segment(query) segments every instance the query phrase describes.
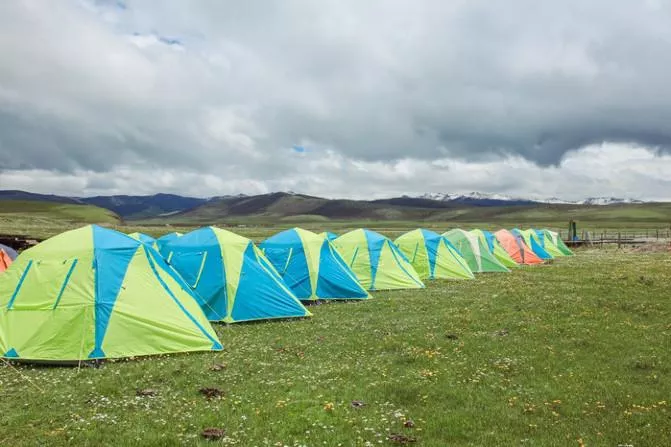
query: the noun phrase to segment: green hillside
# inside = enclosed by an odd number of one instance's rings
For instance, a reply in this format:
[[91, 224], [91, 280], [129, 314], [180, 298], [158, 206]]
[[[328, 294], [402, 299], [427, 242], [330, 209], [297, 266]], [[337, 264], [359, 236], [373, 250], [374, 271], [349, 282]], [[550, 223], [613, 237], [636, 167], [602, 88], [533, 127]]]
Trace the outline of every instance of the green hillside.
[[588, 223], [603, 223], [624, 224], [632, 222], [639, 223], [651, 223], [668, 225], [671, 221], [671, 203], [647, 203], [645, 204], [620, 204], [600, 206], [592, 205], [554, 205], [540, 204], [529, 206], [501, 207], [476, 207], [447, 210], [440, 210], [433, 214], [430, 219], [435, 221], [448, 220], [463, 222], [499, 222], [503, 223], [526, 222], [549, 222], [566, 221], [570, 219]]
[[671, 203], [620, 204], [601, 206], [593, 205], [537, 204], [510, 206], [492, 206], [448, 205], [436, 207], [426, 207], [426, 201], [409, 200], [403, 204], [347, 200], [331, 200], [299, 195], [277, 194], [213, 201], [191, 210], [168, 217], [147, 221], [152, 223], [167, 222], [185, 225], [216, 224], [251, 224], [260, 225], [283, 222], [331, 222], [336, 225], [341, 222], [349, 221], [378, 223], [383, 222], [387, 225], [393, 222], [423, 222], [427, 225], [456, 224], [467, 223], [500, 226], [525, 226], [531, 224], [559, 225], [563, 228], [571, 218], [591, 227], [667, 227], [671, 222]]
[[428, 219], [438, 211], [444, 211], [447, 207], [435, 209], [413, 206], [405, 206], [382, 203], [341, 199], [327, 199], [297, 194], [274, 193], [265, 195], [237, 198], [230, 198], [212, 201], [188, 211], [164, 218], [153, 220], [164, 222], [166, 219], [174, 223], [213, 223], [222, 221], [237, 222], [241, 221], [262, 223], [266, 221], [275, 221], [290, 217], [292, 221], [297, 221], [296, 216], [305, 216], [307, 221], [322, 220], [369, 220], [373, 221], [408, 220], [418, 221]]
[[[232, 228], [236, 232], [255, 239], [261, 239], [279, 230], [296, 226], [319, 231], [326, 229], [341, 233], [354, 228], [366, 227], [380, 231], [391, 236], [396, 236], [411, 228], [424, 227], [440, 232], [457, 227], [486, 229], [540, 227], [566, 231], [570, 219], [578, 221], [578, 229], [597, 232], [625, 230], [669, 229], [671, 225], [671, 203], [622, 204], [602, 206], [536, 204], [519, 206], [485, 206], [451, 205], [436, 207], [426, 207], [427, 201], [408, 200], [400, 203], [324, 199], [307, 196], [277, 193], [251, 197], [241, 197], [213, 201], [189, 211], [164, 217], [132, 222], [133, 227], [118, 228], [124, 231], [143, 231], [156, 236], [176, 230], [185, 231], [204, 225], [215, 225]], [[113, 212], [97, 206], [33, 201], [0, 201], [0, 233], [28, 235], [35, 238], [44, 238], [87, 223], [95, 223], [114, 226], [122, 225], [121, 219]]]
[[50, 202], [5, 200], [0, 202], [0, 232], [7, 234], [23, 234], [38, 238], [51, 235], [60, 229], [66, 229], [74, 226], [88, 224], [117, 225], [121, 223], [120, 218], [114, 213], [106, 209], [90, 205], [66, 204]]

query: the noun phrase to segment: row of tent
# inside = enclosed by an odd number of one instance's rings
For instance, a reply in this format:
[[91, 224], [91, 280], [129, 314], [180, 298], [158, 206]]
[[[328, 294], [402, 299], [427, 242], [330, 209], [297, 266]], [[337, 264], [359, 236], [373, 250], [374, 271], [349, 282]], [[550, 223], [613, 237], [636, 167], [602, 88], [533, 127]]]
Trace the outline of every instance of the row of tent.
[[183, 235], [172, 233], [157, 240], [139, 233], [129, 235], [93, 225], [60, 234], [10, 258], [9, 266], [0, 277], [0, 356], [5, 358], [44, 361], [74, 361], [206, 350], [221, 350], [222, 346], [210, 322], [236, 322], [277, 318], [307, 317], [311, 315], [304, 302], [336, 299], [363, 300], [370, 298], [370, 291], [421, 288], [428, 279], [472, 279], [476, 272], [504, 272], [521, 264], [537, 264], [554, 257], [572, 254], [555, 233], [545, 230], [501, 230], [497, 232], [452, 230], [442, 235], [420, 228], [393, 240], [373, 231], [360, 229], [338, 236], [331, 233], [318, 234], [298, 228], [283, 231], [256, 245], [249, 239], [216, 227], [201, 228]]

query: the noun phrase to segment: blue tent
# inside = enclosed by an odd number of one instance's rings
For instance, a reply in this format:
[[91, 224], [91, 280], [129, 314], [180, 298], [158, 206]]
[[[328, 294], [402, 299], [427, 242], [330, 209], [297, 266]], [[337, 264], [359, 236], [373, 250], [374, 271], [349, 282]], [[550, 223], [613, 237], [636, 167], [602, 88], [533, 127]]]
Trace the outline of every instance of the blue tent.
[[181, 237], [182, 233], [177, 232], [173, 232], [164, 235], [155, 240], [156, 246], [159, 250], [160, 250], [162, 246], [167, 244]]
[[495, 247], [495, 245], [497, 242], [495, 235], [491, 232], [490, 231], [482, 230], [483, 235], [484, 234], [489, 249], [493, 254]]
[[294, 228], [277, 234], [260, 244], [261, 249], [299, 299], [304, 300], [337, 299], [369, 299], [369, 294], [359, 282], [356, 276], [337, 252], [330, 241], [323, 236], [298, 228]]
[[296, 297], [261, 251], [248, 239], [225, 230], [214, 227], [205, 227], [186, 234], [160, 246], [161, 253], [169, 263], [197, 293], [197, 298], [209, 320], [229, 323], [253, 320], [279, 318], [302, 317], [311, 315]]
[[149, 246], [153, 248], [157, 248], [157, 240], [154, 238], [146, 234], [137, 232], [136, 233], [132, 233], [128, 235], [131, 237], [139, 241], [144, 244]]

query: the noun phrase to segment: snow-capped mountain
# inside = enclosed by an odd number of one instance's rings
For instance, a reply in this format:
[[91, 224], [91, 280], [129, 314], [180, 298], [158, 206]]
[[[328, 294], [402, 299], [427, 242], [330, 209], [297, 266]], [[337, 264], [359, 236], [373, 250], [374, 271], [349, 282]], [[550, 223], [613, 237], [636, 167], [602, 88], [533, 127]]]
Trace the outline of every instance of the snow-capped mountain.
[[424, 194], [416, 198], [427, 200], [432, 200], [477, 206], [494, 206], [517, 205], [523, 205], [535, 203], [529, 199], [513, 197], [501, 194], [492, 194], [475, 192], [464, 194], [434, 193]]
[[476, 192], [470, 192], [472, 193], [461, 194], [439, 193], [426, 193], [417, 197], [418, 198], [423, 199], [443, 201], [451, 201], [468, 199], [475, 200], [486, 200], [509, 201], [517, 201], [521, 200], [526, 201], [530, 201], [526, 199], [515, 198], [507, 195], [499, 194], [492, 194]]
[[550, 197], [552, 198], [543, 199], [539, 199], [533, 200], [539, 203], [556, 204], [574, 204], [578, 202], [573, 202], [562, 199], [555, 197]]
[[492, 204], [521, 204], [536, 203], [559, 204], [601, 205], [640, 203], [644, 203], [644, 201], [628, 198], [606, 197], [591, 197], [581, 200], [573, 201], [561, 199], [556, 197], [544, 198], [532, 198], [514, 197], [504, 194], [472, 192], [464, 194], [436, 193], [426, 193], [416, 197], [420, 199], [433, 200], [447, 202], [473, 203]]
[[605, 197], [591, 197], [584, 200], [573, 203], [588, 205], [604, 205], [619, 204], [642, 203], [646, 203], [641, 200], [627, 198]]

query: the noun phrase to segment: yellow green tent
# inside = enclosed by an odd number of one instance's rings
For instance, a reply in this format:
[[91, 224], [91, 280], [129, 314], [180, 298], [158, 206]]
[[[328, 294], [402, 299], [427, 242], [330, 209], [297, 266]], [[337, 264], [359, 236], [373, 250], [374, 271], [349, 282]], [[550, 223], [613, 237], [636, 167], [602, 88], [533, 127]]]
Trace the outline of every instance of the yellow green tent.
[[509, 272], [509, 269], [502, 264], [489, 250], [487, 245], [480, 240], [477, 236], [461, 229], [453, 229], [443, 234], [459, 251], [468, 264], [470, 269], [475, 273], [492, 272]]
[[416, 229], [401, 236], [394, 241], [409, 260], [419, 275], [421, 279], [473, 279], [474, 275], [463, 258], [455, 247], [444, 237], [432, 231], [424, 229]]
[[573, 252], [568, 248], [559, 236], [558, 233], [545, 229], [541, 230], [535, 230], [535, 231], [539, 238], [542, 246], [548, 253], [555, 257], [572, 256]]
[[0, 278], [0, 357], [46, 361], [74, 361], [91, 359], [114, 358], [192, 351], [222, 350], [216, 335], [189, 288], [154, 249], [122, 233], [93, 225], [63, 233], [24, 251]]
[[209, 320], [230, 323], [255, 320], [304, 317], [312, 315], [297, 298], [259, 248], [255, 246], [251, 240], [226, 230], [215, 227], [205, 227], [193, 231], [162, 245], [161, 253], [170, 264], [197, 293], [198, 301]]
[[357, 229], [340, 236], [333, 241], [336, 248], [353, 271], [362, 285], [369, 290], [411, 289], [425, 287], [419, 276], [404, 254], [400, 250], [391, 240], [376, 232], [365, 229]]
[[479, 238], [500, 263], [509, 268], [520, 267], [517, 263], [500, 244], [492, 232], [477, 229], [469, 231]]

